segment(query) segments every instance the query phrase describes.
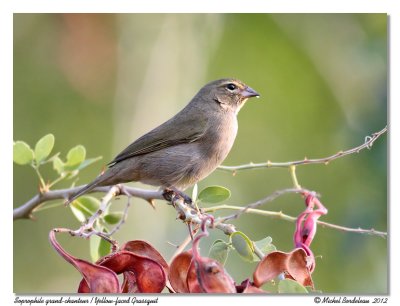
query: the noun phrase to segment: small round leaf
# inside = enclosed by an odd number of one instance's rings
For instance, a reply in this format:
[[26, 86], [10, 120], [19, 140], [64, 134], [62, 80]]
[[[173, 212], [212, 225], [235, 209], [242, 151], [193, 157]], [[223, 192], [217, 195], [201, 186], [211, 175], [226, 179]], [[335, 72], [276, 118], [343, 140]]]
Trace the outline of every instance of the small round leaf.
[[28, 144], [22, 141], [15, 141], [13, 147], [13, 161], [17, 164], [21, 165], [25, 165], [31, 163], [34, 157], [34, 153], [32, 149], [30, 148]]
[[72, 211], [75, 216], [80, 222], [84, 222], [96, 212], [99, 208], [100, 204], [99, 200], [93, 197], [89, 196], [83, 196], [75, 200], [69, 205]]
[[[254, 242], [255, 246], [264, 254], [264, 256], [274, 251], [276, 251], [276, 247], [272, 244], [272, 238], [268, 236], [269, 237], [266, 237], [261, 240]], [[254, 261], [260, 261], [260, 259], [254, 253]]]
[[209, 253], [209, 257], [218, 261], [220, 264], [225, 265], [231, 247], [229, 244], [222, 240], [219, 239], [215, 241], [214, 242], [211, 247]]
[[278, 292], [280, 293], [284, 293], [289, 294], [287, 293], [295, 294], [308, 293], [307, 289], [303, 286], [297, 282], [293, 280], [289, 279], [283, 279], [285, 280], [281, 280], [278, 285]]
[[79, 167], [81, 163], [85, 160], [86, 154], [86, 150], [84, 146], [80, 145], [79, 145], [75, 147], [71, 149], [70, 149], [67, 155], [67, 161], [65, 165], [65, 169], [68, 171], [72, 171]]
[[198, 196], [198, 200], [202, 202], [211, 203], [217, 203], [225, 200], [229, 198], [231, 194], [230, 190], [224, 187], [220, 186], [209, 186], [211, 187], [207, 187], [200, 192]]
[[243, 233], [239, 231], [235, 231], [230, 237], [231, 237], [232, 244], [235, 249], [241, 257], [247, 261], [253, 262], [253, 257], [254, 249], [252, 241]]
[[53, 158], [53, 165], [54, 171], [55, 169], [60, 176], [64, 171], [64, 162], [57, 156]]
[[[95, 262], [100, 258], [101, 258], [109, 254], [111, 250], [111, 246], [109, 242], [108, 242], [104, 239], [96, 235], [92, 235], [90, 238], [90, 253], [92, 261]], [[100, 231], [101, 232], [107, 233], [107, 231], [103, 228], [97, 228], [96, 230]]]
[[36, 163], [39, 164], [49, 156], [53, 148], [55, 139], [53, 134], [48, 134], [43, 137], [36, 143], [35, 148], [35, 155]]
[[115, 213], [110, 213], [104, 216], [104, 219], [108, 224], [113, 225], [117, 224], [122, 219], [123, 215], [123, 213], [121, 212], [113, 212]]

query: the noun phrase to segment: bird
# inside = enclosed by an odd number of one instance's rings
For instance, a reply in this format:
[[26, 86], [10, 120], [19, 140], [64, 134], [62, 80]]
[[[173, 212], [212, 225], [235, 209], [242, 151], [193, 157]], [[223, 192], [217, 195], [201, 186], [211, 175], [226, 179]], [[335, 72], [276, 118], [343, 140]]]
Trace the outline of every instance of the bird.
[[198, 92], [184, 108], [173, 117], [136, 140], [127, 147], [110, 162], [107, 169], [90, 183], [84, 186], [73, 195], [67, 199], [66, 205], [98, 186], [110, 186], [134, 181], [159, 187], [165, 190], [172, 190], [184, 196], [185, 200], [192, 200], [182, 192], [187, 188], [195, 184], [209, 175], [224, 161], [233, 146], [237, 133], [238, 127], [237, 114], [249, 98], [260, 97], [259, 93], [236, 78], [225, 78], [210, 82], [201, 88]]

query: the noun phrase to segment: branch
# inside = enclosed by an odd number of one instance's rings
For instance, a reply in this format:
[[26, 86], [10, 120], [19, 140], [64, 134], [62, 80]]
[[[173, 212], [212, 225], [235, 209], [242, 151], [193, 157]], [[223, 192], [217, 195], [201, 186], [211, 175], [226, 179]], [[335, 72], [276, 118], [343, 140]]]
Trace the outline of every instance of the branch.
[[[205, 225], [205, 226], [219, 229], [227, 235], [229, 235], [236, 231], [235, 226], [231, 224], [228, 224], [220, 222], [212, 224], [210, 216], [201, 212], [201, 211], [197, 210], [190, 204], [186, 203], [182, 197], [178, 194], [173, 191], [169, 191], [168, 193], [164, 193], [164, 198], [172, 204], [178, 213], [178, 217], [185, 222], [192, 225], [197, 225], [201, 226]], [[208, 219], [204, 224], [203, 220]]]
[[[277, 191], [266, 197], [244, 207], [229, 205], [221, 205], [202, 209], [205, 212], [211, 212], [224, 209], [238, 210], [237, 213], [217, 220], [216, 224], [217, 228], [221, 229], [225, 233], [229, 234], [235, 231], [233, 225], [222, 223], [223, 221], [236, 218], [243, 213], [248, 213], [262, 215], [272, 217], [291, 222], [295, 222], [297, 218], [278, 212], [255, 209], [257, 207], [271, 201], [284, 194], [289, 193], [300, 193], [308, 190], [305, 189], [298, 189], [294, 188]], [[32, 211], [42, 203], [53, 200], [62, 199], [66, 199], [84, 186], [79, 186], [73, 188], [50, 191], [37, 195], [27, 202], [14, 210], [13, 215], [14, 220], [26, 218], [32, 218]], [[122, 185], [121, 189], [125, 195], [138, 197], [151, 202], [155, 199], [164, 199], [161, 191], [148, 190], [130, 187]], [[187, 205], [181, 200], [177, 199], [173, 203], [176, 209], [186, 222], [192, 221], [195, 224], [201, 224], [202, 220], [201, 214], [195, 211]], [[386, 232], [377, 231], [373, 229], [350, 228], [321, 221], [317, 221], [321, 226], [347, 232], [353, 232], [372, 235], [377, 235], [385, 238], [387, 236]], [[88, 193], [102, 192], [108, 194], [113, 187], [97, 187]]]
[[375, 133], [370, 136], [366, 136], [364, 143], [356, 147], [349, 149], [345, 151], [340, 151], [330, 156], [322, 158], [313, 159], [309, 159], [305, 158], [302, 160], [293, 161], [285, 162], [274, 162], [268, 161], [264, 163], [252, 163], [235, 166], [220, 166], [217, 168], [224, 171], [233, 172], [250, 169], [263, 168], [287, 168], [293, 166], [309, 164], [327, 164], [333, 160], [349, 155], [359, 152], [364, 149], [370, 149], [376, 140], [382, 135], [387, 132], [387, 126], [380, 131]]
[[277, 198], [285, 194], [290, 193], [300, 193], [302, 194], [311, 193], [311, 191], [304, 189], [293, 188], [291, 189], [287, 189], [279, 190], [274, 192], [270, 195], [253, 203], [249, 204], [244, 207], [241, 207], [239, 211], [237, 213], [219, 219], [218, 222], [223, 222], [228, 221], [226, 220], [236, 219], [241, 215], [247, 212], [248, 210], [256, 208], [266, 203], [271, 202]]
[[[73, 188], [64, 189], [48, 191], [37, 195], [32, 198], [24, 204], [17, 208], [13, 209], [13, 220], [28, 218], [33, 218], [32, 214], [37, 207], [41, 204], [48, 201], [55, 200], [66, 200], [70, 196], [76, 193], [80, 189], [85, 186], [78, 186]], [[144, 199], [151, 203], [155, 199], [163, 199], [162, 195], [162, 191], [147, 190], [125, 186], [123, 186], [124, 189], [129, 195]], [[113, 186], [107, 186], [103, 187], [97, 187], [87, 193], [93, 193], [98, 192], [107, 193]]]
[[[325, 228], [330, 228], [345, 232], [351, 232], [363, 234], [374, 235], [384, 238], [388, 237], [387, 236], [387, 232], [378, 231], [374, 229], [351, 228], [337, 225], [330, 223], [318, 220], [317, 223]], [[291, 222], [295, 222], [298, 218], [283, 213], [280, 211], [270, 211], [251, 208], [246, 209], [246, 213], [253, 214], [275, 218], [286, 221]], [[220, 210], [235, 210], [242, 211], [244, 207], [240, 206], [236, 206], [224, 204], [204, 209], [205, 212], [212, 212]]]
[[[64, 228], [58, 228], [54, 231], [68, 233], [72, 236], [78, 236], [86, 239], [94, 235], [97, 235], [112, 244], [114, 250], [118, 249], [118, 243], [110, 237], [116, 231], [112, 231], [109, 233], [105, 233], [95, 229], [95, 223], [107, 208], [113, 198], [119, 195], [124, 195], [128, 196], [128, 204], [124, 214], [126, 218], [126, 213], [129, 206], [129, 200], [132, 195], [131, 193], [132, 189], [120, 184], [117, 184], [108, 189], [107, 193], [103, 198], [97, 211], [79, 228], [75, 230]], [[181, 194], [171, 190], [162, 192], [162, 198], [163, 198], [171, 203], [178, 213], [179, 218], [185, 222], [191, 225], [195, 224], [210, 227], [215, 227], [221, 230], [226, 234], [229, 235], [236, 231], [234, 225], [221, 223], [214, 226], [213, 222], [214, 218], [195, 209], [188, 202], [187, 204]], [[121, 221], [116, 228], [118, 228], [122, 225], [123, 221]], [[133, 189], [136, 193], [137, 190]]]

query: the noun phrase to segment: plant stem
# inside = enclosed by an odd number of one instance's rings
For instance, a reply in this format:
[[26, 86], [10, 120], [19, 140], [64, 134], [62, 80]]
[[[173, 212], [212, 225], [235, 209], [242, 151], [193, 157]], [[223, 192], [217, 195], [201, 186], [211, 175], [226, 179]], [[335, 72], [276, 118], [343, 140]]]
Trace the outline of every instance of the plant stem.
[[[317, 220], [317, 224], [325, 228], [330, 228], [345, 232], [351, 232], [363, 234], [375, 235], [383, 238], [387, 238], [387, 232], [378, 231], [374, 229], [351, 228], [330, 223]], [[287, 215], [281, 212], [261, 210], [260, 209], [248, 208], [245, 213], [248, 213], [280, 219], [285, 221], [294, 222], [298, 219], [297, 218]], [[224, 205], [213, 206], [215, 207], [203, 208], [204, 212], [212, 212], [225, 209], [230, 210], [243, 211], [245, 207], [239, 206], [228, 205], [222, 204]], [[218, 217], [215, 222], [218, 223]]]
[[289, 167], [289, 171], [291, 176], [294, 187], [294, 188], [299, 189], [301, 189], [301, 187], [299, 183], [298, 182], [296, 174], [296, 166], [294, 165], [290, 165]]
[[35, 170], [39, 178], [42, 191], [44, 191], [46, 188], [46, 184], [39, 170], [39, 167], [37, 166], [32, 165], [32, 166]]

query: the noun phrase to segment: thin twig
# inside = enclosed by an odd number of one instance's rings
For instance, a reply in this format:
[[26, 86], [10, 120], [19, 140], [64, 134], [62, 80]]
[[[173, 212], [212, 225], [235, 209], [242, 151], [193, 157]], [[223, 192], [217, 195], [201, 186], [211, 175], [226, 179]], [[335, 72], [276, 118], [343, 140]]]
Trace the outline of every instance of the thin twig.
[[[374, 229], [351, 228], [337, 225], [318, 220], [317, 223], [325, 228], [330, 228], [346, 232], [351, 232], [363, 234], [374, 235], [384, 238], [388, 237], [387, 236], [387, 232], [378, 231]], [[247, 213], [265, 216], [271, 217], [290, 222], [295, 222], [297, 218], [292, 216], [287, 215], [281, 212], [273, 211], [262, 210], [258, 209], [250, 208], [246, 210], [246, 214]], [[223, 204], [216, 206], [203, 209], [206, 212], [212, 212], [220, 210], [243, 210], [243, 207]], [[216, 223], [221, 219], [217, 219]]]
[[292, 180], [294, 187], [294, 188], [299, 189], [301, 189], [301, 187], [299, 183], [298, 182], [297, 176], [296, 173], [296, 167], [295, 165], [291, 165], [290, 167], [289, 165], [289, 170]]
[[309, 164], [327, 164], [332, 161], [339, 158], [359, 152], [364, 149], [370, 149], [376, 140], [382, 135], [387, 132], [387, 126], [380, 131], [375, 133], [370, 136], [366, 136], [364, 143], [358, 146], [344, 151], [340, 151], [330, 156], [322, 158], [311, 159], [305, 158], [301, 160], [285, 162], [273, 162], [269, 161], [262, 163], [252, 163], [235, 166], [219, 166], [218, 169], [225, 171], [231, 172], [235, 172], [243, 170], [262, 168], [286, 168], [292, 166], [304, 165]]
[[308, 193], [312, 192], [306, 189], [290, 188], [292, 189], [285, 189], [276, 191], [268, 196], [253, 203], [249, 204], [244, 207], [240, 207], [242, 208], [236, 213], [225, 217], [219, 218], [217, 223], [220, 222], [224, 222], [228, 220], [235, 219], [237, 219], [241, 214], [246, 213], [249, 209], [253, 209], [258, 207], [266, 203], [271, 202], [277, 198], [285, 194], [292, 193]]
[[131, 203], [130, 204], [131, 198], [131, 196], [128, 196], [127, 204], [126, 205], [124, 210], [123, 215], [121, 219], [115, 227], [108, 233], [107, 234], [108, 236], [112, 236], [113, 234], [119, 230], [126, 221], [128, 213], [129, 208]]
[[91, 236], [93, 234], [95, 221], [102, 215], [104, 211], [106, 211], [108, 205], [112, 199], [114, 197], [120, 194], [121, 190], [119, 185], [116, 185], [109, 189], [109, 190], [103, 198], [97, 211], [90, 217], [88, 221], [77, 230], [72, 232], [74, 233], [73, 234], [87, 238]]

